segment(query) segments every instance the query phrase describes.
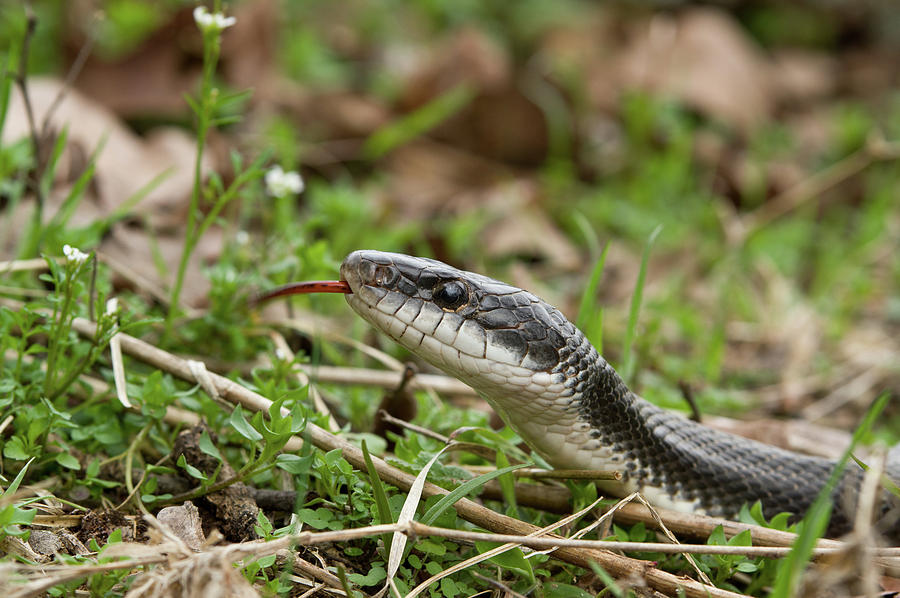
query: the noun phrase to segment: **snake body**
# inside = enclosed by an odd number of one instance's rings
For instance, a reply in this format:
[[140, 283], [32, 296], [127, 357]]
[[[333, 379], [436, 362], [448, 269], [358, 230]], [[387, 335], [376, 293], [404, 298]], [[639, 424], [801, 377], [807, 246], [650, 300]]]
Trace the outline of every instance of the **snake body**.
[[[490, 278], [429, 259], [375, 251], [355, 251], [342, 262], [341, 276], [353, 291], [345, 297], [354, 311], [408, 350], [477, 390], [521, 438], [555, 468], [616, 469], [624, 474], [620, 482], [597, 482], [603, 491], [620, 496], [637, 490], [657, 506], [735, 519], [742, 506], [760, 501], [767, 518], [781, 511], [804, 515], [836, 465], [827, 459], [802, 455], [712, 429], [664, 410], [635, 395], [589, 341], [561, 312], [527, 291]], [[829, 534], [847, 532], [853, 525], [857, 492], [864, 473], [852, 462], [836, 486]], [[900, 480], [900, 467], [892, 463], [888, 475]], [[896, 522], [887, 533], [900, 538]]]

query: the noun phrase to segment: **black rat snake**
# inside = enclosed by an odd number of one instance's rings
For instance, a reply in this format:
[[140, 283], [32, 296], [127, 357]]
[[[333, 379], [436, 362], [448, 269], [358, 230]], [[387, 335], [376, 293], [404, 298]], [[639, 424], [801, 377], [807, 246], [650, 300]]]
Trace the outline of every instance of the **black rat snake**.
[[[636, 489], [658, 506], [734, 519], [743, 505], [760, 501], [767, 518], [781, 511], [804, 515], [836, 465], [830, 460], [792, 452], [705, 427], [676, 414], [663, 410], [634, 394], [586, 338], [561, 312], [527, 291], [475, 273], [463, 271], [435, 260], [375, 251], [355, 251], [341, 263], [341, 283], [320, 283], [311, 291], [345, 292], [349, 305], [367, 321], [418, 356], [477, 390], [524, 440], [553, 467], [572, 469], [617, 469], [623, 473], [622, 482], [597, 482], [604, 491], [621, 496]], [[861, 468], [852, 462], [841, 478], [833, 496], [835, 506], [828, 530], [833, 536], [848, 531], [853, 525], [857, 490], [864, 474]], [[887, 495], [881, 513], [888, 537], [900, 538], [900, 527]], [[888, 476], [900, 481], [900, 459], [889, 459]]]

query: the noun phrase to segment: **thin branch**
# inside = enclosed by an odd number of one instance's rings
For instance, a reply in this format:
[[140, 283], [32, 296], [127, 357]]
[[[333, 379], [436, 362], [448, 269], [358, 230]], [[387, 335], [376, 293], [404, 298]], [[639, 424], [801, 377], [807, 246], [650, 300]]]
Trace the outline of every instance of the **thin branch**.
[[[405, 524], [384, 524], [332, 531], [304, 532], [268, 541], [262, 540], [207, 548], [206, 553], [222, 553], [233, 561], [251, 557], [261, 557], [300, 545], [307, 546], [351, 541], [395, 532], [404, 534], [412, 539], [424, 536], [433, 536], [469, 542], [485, 541], [497, 543], [512, 543], [536, 549], [557, 548], [616, 550], [678, 554], [738, 555], [752, 557], [781, 558], [790, 553], [790, 547], [714, 546], [704, 544], [677, 544], [654, 542], [631, 542], [571, 539], [557, 537], [479, 532], [437, 527], [412, 521]], [[161, 555], [80, 567], [76, 576], [165, 562], [175, 556], [171, 551]], [[69, 565], [40, 565], [40, 572], [49, 575], [72, 572], [73, 567]], [[106, 551], [104, 556], [127, 557], [135, 545], [125, 543]], [[813, 550], [813, 557], [820, 558], [844, 553], [848, 548], [820, 547]], [[900, 548], [873, 548], [873, 554], [883, 557], [900, 558]], [[708, 587], [711, 596], [734, 597], [738, 595]], [[35, 571], [34, 567], [22, 566], [19, 571]]]
[[[678, 544], [655, 542], [633, 542], [571, 539], [554, 537], [520, 536], [511, 534], [501, 534], [433, 527], [413, 521], [408, 524], [406, 529], [397, 530], [416, 536], [434, 536], [470, 542], [487, 541], [497, 543], [514, 543], [536, 549], [557, 548], [565, 547], [574, 548], [587, 548], [636, 552], [652, 552], [670, 554], [740, 555], [751, 557], [782, 558], [788, 555], [792, 549], [788, 547], [735, 546], [719, 546], [703, 544]], [[847, 548], [827, 548], [822, 547], [814, 549], [813, 556], [818, 558], [844, 553]], [[884, 557], [900, 557], [900, 548], [873, 548], [873, 554]]]
[[[302, 370], [314, 381], [350, 385], [363, 385], [389, 389], [396, 389], [405, 376], [403, 371], [390, 371], [374, 369], [342, 367], [318, 365], [319, 366], [302, 366]], [[476, 392], [466, 384], [454, 378], [448, 376], [429, 374], [415, 374], [410, 379], [406, 387], [411, 390], [432, 389], [440, 393], [462, 396], [477, 396]]]

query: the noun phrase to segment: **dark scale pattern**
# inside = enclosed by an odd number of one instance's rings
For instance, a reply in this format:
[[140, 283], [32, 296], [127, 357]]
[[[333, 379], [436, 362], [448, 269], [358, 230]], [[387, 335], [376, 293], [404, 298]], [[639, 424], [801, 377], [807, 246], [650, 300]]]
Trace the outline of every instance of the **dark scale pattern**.
[[[561, 357], [577, 374], [568, 380], [579, 399], [579, 413], [593, 428], [592, 435], [603, 443], [626, 455], [630, 476], [637, 480], [639, 487], [645, 484], [661, 487], [677, 500], [696, 501], [709, 514], [731, 518], [736, 517], [742, 505], [761, 501], [766, 518], [785, 511], [800, 515], [804, 514], [831, 473], [834, 463], [825, 459], [801, 455], [711, 429], [659, 408], [633, 394], [613, 369], [596, 352], [586, 340], [569, 344]], [[831, 535], [846, 533], [851, 528], [856, 492], [862, 477], [862, 470], [854, 462], [849, 467], [835, 492], [835, 508], [829, 528]]]
[[[627, 475], [641, 486], [651, 485], [662, 488], [675, 500], [696, 501], [707, 513], [734, 518], [742, 505], [760, 500], [767, 518], [783, 511], [803, 515], [832, 471], [834, 464], [824, 459], [800, 455], [735, 436], [716, 431], [659, 408], [634, 395], [615, 372], [562, 313], [527, 292], [484, 276], [459, 270], [433, 260], [371, 251], [351, 253], [341, 266], [342, 276], [352, 285], [364, 285], [375, 290], [374, 297], [383, 297], [385, 289], [399, 292], [420, 304], [432, 300], [432, 291], [448, 281], [461, 281], [467, 289], [467, 302], [444, 316], [453, 318], [459, 328], [465, 320], [477, 323], [484, 331], [489, 343], [502, 347], [531, 370], [550, 372], [554, 383], [566, 383], [562, 396], [573, 397], [568, 409], [575, 410], [591, 427], [591, 437], [625, 457]], [[851, 526], [855, 497], [863, 472], [852, 462], [835, 492], [835, 507], [828, 533], [843, 534]], [[900, 445], [889, 454], [888, 475], [900, 482]], [[886, 535], [900, 541], [900, 527], [895, 510], [883, 519], [890, 522]]]

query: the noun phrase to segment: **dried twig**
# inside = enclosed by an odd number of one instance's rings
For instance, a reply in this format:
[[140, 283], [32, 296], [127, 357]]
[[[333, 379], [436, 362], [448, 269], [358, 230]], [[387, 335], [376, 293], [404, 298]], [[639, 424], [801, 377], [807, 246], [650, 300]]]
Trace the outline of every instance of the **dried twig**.
[[[479, 532], [435, 527], [412, 521], [403, 524], [385, 524], [333, 531], [305, 532], [268, 541], [257, 541], [205, 548], [207, 553], [223, 553], [233, 561], [270, 555], [297, 545], [311, 545], [343, 542], [370, 537], [377, 537], [387, 533], [401, 533], [411, 538], [433, 536], [469, 542], [483, 541], [511, 543], [537, 549], [557, 548], [557, 556], [567, 549], [580, 549], [590, 556], [596, 550], [623, 550], [672, 554], [701, 554], [740, 555], [755, 557], [781, 558], [789, 554], [790, 548], [779, 547], [729, 546], [712, 546], [704, 544], [676, 544], [653, 542], [640, 543], [596, 540], [584, 540], [542, 536]], [[107, 549], [103, 555], [109, 557], [133, 557], [129, 560], [74, 568], [69, 565], [43, 565], [38, 569], [26, 566], [17, 567], [20, 571], [44, 574], [57, 578], [55, 583], [99, 572], [132, 568], [145, 565], [163, 563], [181, 554], [168, 544], [156, 547], [124, 543]], [[818, 547], [813, 552], [814, 559], [839, 554], [847, 549], [841, 547]], [[893, 558], [900, 557], [900, 548], [880, 548], [872, 550], [872, 554]], [[736, 597], [733, 593], [707, 587], [710, 596]], [[152, 550], [157, 554], [146, 556], [148, 549]], [[681, 579], [687, 584], [692, 580]], [[183, 554], [188, 558], [195, 555]]]

